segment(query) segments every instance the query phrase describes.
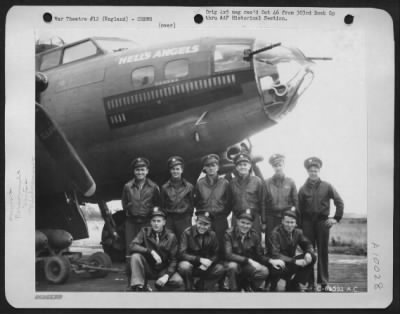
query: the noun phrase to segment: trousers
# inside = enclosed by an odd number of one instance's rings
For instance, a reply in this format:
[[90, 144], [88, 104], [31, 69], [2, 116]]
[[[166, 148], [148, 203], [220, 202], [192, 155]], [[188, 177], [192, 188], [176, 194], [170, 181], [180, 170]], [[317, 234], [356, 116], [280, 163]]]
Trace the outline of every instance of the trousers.
[[227, 219], [224, 215], [214, 216], [211, 227], [216, 234], [217, 240], [218, 240], [219, 252], [218, 254], [219, 260], [223, 260], [225, 255], [225, 244], [224, 235], [226, 231], [228, 228], [228, 223]]
[[[324, 285], [328, 284], [329, 280], [328, 263], [329, 265], [328, 252], [329, 238], [330, 228], [324, 225], [326, 220], [321, 220], [311, 219], [304, 217], [302, 223], [303, 231], [305, 236], [310, 240], [314, 247], [317, 247], [318, 255], [318, 260], [317, 264], [318, 268], [317, 273], [317, 283]], [[315, 280], [314, 276], [314, 272], [311, 273], [309, 284], [314, 285]]]
[[176, 236], [179, 242], [179, 240], [181, 235], [184, 230], [192, 225], [192, 218], [190, 215], [186, 214], [173, 214], [169, 213], [167, 216], [166, 224], [166, 228], [172, 231]]
[[198, 277], [200, 278], [198, 287], [199, 286], [200, 290], [207, 291], [214, 291], [217, 282], [224, 276], [225, 272], [224, 267], [220, 264], [212, 264], [205, 272], [197, 267], [195, 268], [193, 264], [187, 261], [181, 261], [178, 266], [178, 271], [184, 280], [185, 286], [186, 291], [193, 291], [193, 278]]
[[258, 270], [249, 264], [243, 266], [231, 261], [226, 263], [226, 273], [228, 278], [229, 284], [229, 288], [233, 291], [240, 291], [244, 284], [250, 284], [253, 289], [257, 289], [260, 288], [267, 278], [269, 274], [269, 271], [267, 267], [262, 265]]
[[129, 253], [129, 246], [132, 241], [136, 236], [138, 234], [142, 227], [149, 226], [149, 219], [145, 218], [140, 220], [136, 218], [132, 217], [126, 217], [125, 226], [125, 236], [126, 254], [127, 258], [130, 254]]
[[[139, 253], [133, 253], [130, 260], [131, 272], [130, 285], [133, 286], [141, 285], [143, 286], [147, 284], [148, 279], [157, 279], [161, 277], [166, 273], [167, 269], [159, 270], [152, 269], [149, 264], [143, 255]], [[184, 283], [182, 278], [176, 271], [169, 279], [166, 284], [162, 287], [156, 287], [160, 290], [167, 291], [172, 291], [177, 290], [183, 288]]]
[[[300, 267], [295, 264], [286, 263], [285, 268], [283, 269], [275, 269], [273, 266], [269, 267], [271, 273], [270, 277], [271, 281], [271, 287], [275, 287], [277, 282], [282, 278], [287, 282], [286, 286], [287, 290], [293, 290], [297, 288], [297, 284], [299, 283], [304, 285], [308, 283], [312, 272], [313, 272], [313, 266], [316, 262], [316, 258], [314, 254], [311, 254], [312, 258], [312, 262], [308, 265], [304, 267]], [[305, 254], [302, 254], [295, 257], [295, 259], [303, 259]], [[270, 289], [274, 291], [274, 288]]]
[[271, 234], [271, 233], [275, 227], [280, 225], [283, 218], [272, 215], [267, 215], [267, 234], [268, 238]]

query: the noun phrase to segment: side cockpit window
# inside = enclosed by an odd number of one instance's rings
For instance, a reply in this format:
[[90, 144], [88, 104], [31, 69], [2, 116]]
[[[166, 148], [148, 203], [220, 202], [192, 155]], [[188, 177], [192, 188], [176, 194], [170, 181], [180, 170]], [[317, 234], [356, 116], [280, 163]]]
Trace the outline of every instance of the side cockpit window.
[[59, 65], [60, 61], [61, 54], [62, 50], [55, 50], [57, 51], [50, 52], [43, 55], [42, 54], [39, 70], [42, 71], [52, 68]]
[[239, 69], [239, 70], [248, 68], [251, 66], [249, 61], [246, 61], [243, 59], [244, 55], [244, 51], [251, 48], [250, 45], [244, 44], [223, 44], [219, 45], [216, 45], [214, 53], [214, 68], [215, 72], [219, 72]]
[[132, 73], [132, 81], [134, 88], [140, 88], [145, 87], [152, 84], [154, 81], [155, 71], [153, 66], [147, 66], [141, 68], [135, 69]]
[[188, 76], [189, 72], [189, 65], [188, 60], [184, 59], [178, 59], [180, 60], [176, 60], [168, 62], [165, 67], [165, 79], [169, 80], [172, 79], [179, 79]]
[[70, 47], [65, 48], [63, 58], [63, 64], [69, 63], [75, 61], [89, 57], [97, 54], [97, 48], [94, 43], [90, 41], [87, 41]]

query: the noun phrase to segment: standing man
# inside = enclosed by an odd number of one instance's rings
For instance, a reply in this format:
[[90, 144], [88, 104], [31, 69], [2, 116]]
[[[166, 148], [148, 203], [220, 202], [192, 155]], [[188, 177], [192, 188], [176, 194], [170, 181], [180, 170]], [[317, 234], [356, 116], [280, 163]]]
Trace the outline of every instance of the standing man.
[[238, 176], [232, 179], [229, 185], [229, 198], [232, 208], [233, 215], [232, 220], [232, 226], [234, 226], [239, 213], [244, 209], [248, 208], [252, 209], [252, 213], [254, 216], [252, 226], [257, 232], [259, 236], [261, 236], [261, 232], [266, 230], [266, 211], [265, 207], [267, 202], [266, 197], [266, 193], [264, 185], [261, 179], [258, 177], [251, 175], [251, 159], [249, 155], [245, 153], [240, 153], [235, 157], [234, 162], [235, 163]]
[[166, 227], [174, 232], [178, 239], [179, 239], [183, 231], [187, 228], [192, 225], [192, 217], [194, 209], [193, 206], [193, 185], [186, 180], [182, 176], [184, 168], [184, 159], [178, 156], [173, 156], [168, 159], [168, 167], [171, 175], [169, 180], [161, 187], [161, 205], [167, 214], [167, 220]]
[[251, 209], [247, 209], [238, 213], [236, 223], [233, 228], [226, 231], [225, 236], [225, 251], [227, 266], [226, 266], [230, 289], [233, 291], [240, 291], [241, 287], [248, 291], [256, 291], [261, 290], [263, 285], [269, 274], [268, 268], [266, 266], [270, 259], [264, 255], [259, 234], [252, 228], [255, 217]]
[[[278, 291], [306, 291], [308, 287], [308, 282], [311, 275], [316, 258], [311, 242], [305, 237], [301, 229], [296, 228], [296, 212], [287, 209], [282, 215], [281, 224], [272, 231], [268, 241], [268, 250], [271, 258], [276, 261], [280, 261], [280, 264], [274, 265], [270, 268], [271, 274], [272, 290], [276, 287]], [[296, 256], [296, 249], [298, 245], [304, 253]]]
[[131, 243], [129, 247], [129, 253], [132, 254], [130, 262], [131, 270], [130, 286], [132, 291], [151, 291], [147, 284], [148, 279], [156, 279], [155, 285], [158, 290], [176, 290], [183, 287], [183, 281], [179, 274], [176, 272], [177, 262], [178, 243], [175, 235], [170, 231], [165, 229], [166, 219], [165, 213], [157, 207], [154, 207], [151, 213], [151, 227], [143, 227], [135, 238]]
[[205, 172], [206, 176], [198, 180], [198, 181], [195, 187], [194, 198], [195, 206], [197, 211], [209, 211], [213, 216], [211, 227], [215, 232], [219, 245], [219, 257], [222, 261], [224, 257], [224, 236], [225, 232], [228, 228], [228, 223], [227, 218], [230, 213], [230, 209], [227, 204], [228, 200], [228, 188], [229, 184], [227, 180], [218, 176], [219, 164], [219, 156], [215, 154], [211, 154], [204, 157], [202, 161], [203, 167], [203, 171]]
[[285, 162], [285, 156], [280, 154], [274, 154], [268, 159], [275, 173], [272, 177], [266, 180], [266, 189], [271, 198], [271, 204], [266, 206], [267, 210], [267, 230], [269, 235], [276, 226], [280, 225], [284, 212], [291, 209], [298, 210], [298, 198], [296, 185], [292, 179], [285, 176], [284, 170]]
[[201, 277], [196, 285], [196, 290], [205, 291], [214, 291], [216, 283], [224, 276], [225, 271], [222, 265], [217, 263], [218, 255], [218, 241], [215, 232], [211, 230], [212, 218], [212, 213], [207, 211], [197, 211], [196, 225], [190, 227], [185, 230], [181, 236], [179, 252], [180, 264], [179, 262], [178, 271], [184, 279], [186, 291], [193, 291], [193, 277]]
[[122, 195], [122, 207], [126, 214], [125, 233], [126, 250], [128, 251], [130, 243], [134, 239], [141, 229], [143, 227], [149, 225], [151, 211], [154, 206], [159, 205], [160, 197], [160, 192], [157, 184], [147, 178], [150, 163], [147, 158], [139, 157], [132, 161], [131, 166], [134, 176], [132, 180], [125, 184]]
[[[319, 178], [319, 173], [322, 166], [322, 161], [316, 157], [311, 157], [305, 160], [304, 165], [307, 170], [309, 176], [304, 185], [300, 188], [299, 195], [299, 209], [301, 216], [301, 225], [305, 235], [318, 250], [318, 274], [317, 283], [322, 285], [322, 291], [329, 291], [328, 282], [329, 282], [328, 265], [328, 255], [329, 231], [331, 227], [341, 220], [343, 215], [344, 205], [343, 200], [335, 189], [330, 183], [323, 181]], [[336, 210], [334, 217], [330, 219], [330, 200], [333, 200]], [[312, 271], [311, 281], [311, 285], [314, 286], [314, 274]]]

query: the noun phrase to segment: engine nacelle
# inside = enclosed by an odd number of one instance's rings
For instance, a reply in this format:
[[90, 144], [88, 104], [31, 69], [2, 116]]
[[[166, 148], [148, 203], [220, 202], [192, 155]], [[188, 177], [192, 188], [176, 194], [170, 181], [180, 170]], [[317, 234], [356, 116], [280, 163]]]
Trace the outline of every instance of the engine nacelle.
[[219, 173], [222, 174], [228, 174], [233, 171], [235, 167], [234, 160], [237, 155], [241, 153], [246, 153], [250, 155], [252, 162], [252, 166], [254, 174], [262, 178], [262, 175], [260, 171], [257, 166], [257, 163], [263, 161], [263, 156], [256, 156], [252, 154], [252, 146], [250, 141], [246, 140], [231, 146], [223, 153], [221, 157]]
[[250, 142], [249, 142], [244, 141], [237, 144], [231, 146], [227, 149], [224, 157], [228, 160], [231, 161], [233, 161], [236, 156], [241, 153], [246, 153], [251, 154], [251, 146]]

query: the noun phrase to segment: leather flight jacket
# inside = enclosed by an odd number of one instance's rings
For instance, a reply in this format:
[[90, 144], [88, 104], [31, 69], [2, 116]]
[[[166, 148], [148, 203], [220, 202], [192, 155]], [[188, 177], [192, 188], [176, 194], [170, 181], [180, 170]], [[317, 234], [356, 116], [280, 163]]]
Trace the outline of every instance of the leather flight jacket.
[[[158, 243], [155, 233], [151, 227], [144, 227], [130, 244], [129, 249], [131, 254], [135, 253], [139, 253], [143, 254], [153, 269], [161, 271], [159, 270], [167, 269], [167, 274], [171, 277], [176, 270], [177, 264], [178, 242], [175, 235], [169, 230], [164, 228], [162, 232], [160, 233]], [[150, 252], [153, 250], [162, 258], [162, 263], [157, 265]]]
[[140, 189], [136, 183], [134, 179], [125, 184], [123, 191], [121, 200], [123, 209], [128, 217], [138, 217], [138, 219], [148, 219], [152, 209], [156, 206], [159, 206], [160, 200], [160, 194], [159, 189], [156, 183], [147, 178], [146, 178], [142, 188]]

